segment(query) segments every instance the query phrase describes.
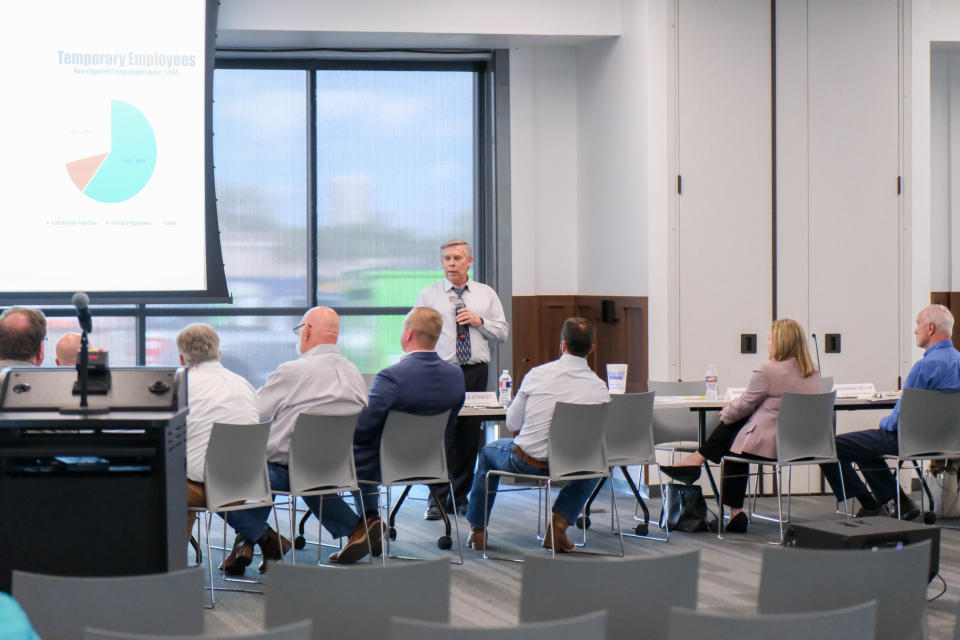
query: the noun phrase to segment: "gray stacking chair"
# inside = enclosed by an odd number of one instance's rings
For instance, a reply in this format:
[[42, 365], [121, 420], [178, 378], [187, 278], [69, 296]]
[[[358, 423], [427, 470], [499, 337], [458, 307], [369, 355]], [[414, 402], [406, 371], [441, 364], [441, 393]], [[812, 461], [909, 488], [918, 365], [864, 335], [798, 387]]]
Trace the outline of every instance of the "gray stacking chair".
[[[697, 449], [699, 434], [699, 415], [686, 408], [659, 407], [653, 413], [653, 435], [657, 450], [670, 452], [672, 457], [678, 453], [690, 453]], [[705, 392], [705, 381], [668, 381], [648, 380], [647, 385], [648, 390], [656, 393], [658, 397], [673, 396], [703, 396]], [[706, 435], [710, 434], [719, 422], [719, 412], [708, 416]]]
[[931, 548], [929, 540], [903, 547], [872, 550], [821, 550], [767, 547], [763, 549], [757, 611], [763, 614], [804, 613], [854, 605], [871, 600], [877, 601], [877, 640], [920, 640], [926, 625], [925, 608]]
[[511, 627], [483, 628], [473, 628], [453, 627], [447, 624], [427, 622], [396, 617], [391, 621], [390, 640], [606, 640], [606, 611], [598, 611], [593, 613], [580, 616], [535, 623], [524, 623]]
[[372, 385], [373, 381], [377, 374], [375, 373], [361, 373], [362, 377], [368, 391]]
[[[204, 483], [206, 507], [191, 509], [204, 513], [211, 601], [211, 606], [215, 605], [213, 577], [213, 561], [211, 553], [210, 534], [212, 514], [262, 507], [274, 507], [266, 458], [266, 450], [270, 427], [269, 423], [238, 425], [219, 423], [213, 424], [205, 458]], [[253, 582], [244, 579], [228, 578], [221, 573], [225, 580], [237, 582]], [[274, 510], [275, 529], [280, 530], [276, 510]], [[223, 544], [226, 549], [226, 524], [223, 525]]]
[[831, 376], [821, 376], [821, 392], [826, 393], [833, 391], [834, 382], [834, 378]]
[[[665, 541], [669, 540], [669, 530], [663, 538], [649, 536], [649, 510], [632, 478], [630, 477], [628, 467], [632, 466], [657, 464], [654, 446], [652, 424], [655, 392], [613, 395], [607, 411], [607, 422], [604, 432], [604, 442], [608, 463], [611, 468], [611, 479], [613, 468], [619, 467], [637, 502], [637, 507], [643, 511], [643, 520], [632, 532], [622, 534]], [[585, 529], [590, 527], [590, 508], [605, 481], [601, 480], [585, 507], [583, 517], [578, 520], [577, 524]], [[658, 483], [661, 489], [660, 495], [664, 494], [658, 465]], [[613, 526], [613, 505], [611, 504], [611, 529]], [[615, 500], [613, 488], [611, 489], [611, 501]]]
[[[576, 404], [557, 402], [555, 407], [550, 427], [548, 449], [549, 475], [521, 474], [498, 470], [489, 470], [484, 481], [484, 514], [488, 512], [489, 496], [489, 476], [496, 476], [526, 479], [537, 483], [537, 489], [546, 488], [546, 499], [542, 501], [539, 517], [543, 517], [551, 529], [551, 539], [555, 539], [550, 514], [553, 483], [563, 481], [606, 478], [610, 476], [610, 467], [605, 453], [604, 434], [609, 403], [597, 404]], [[614, 500], [614, 511], [620, 546], [619, 557], [623, 558], [623, 543], [618, 511]], [[483, 522], [488, 535], [488, 541], [483, 551], [483, 559], [491, 558], [487, 553], [489, 546], [489, 522]], [[552, 545], [552, 556], [556, 555], [556, 545]]]
[[325, 569], [284, 564], [271, 568], [266, 588], [265, 627], [274, 627], [305, 619], [314, 620], [313, 640], [346, 640], [352, 638], [386, 638], [390, 628], [390, 619], [395, 616], [408, 616], [417, 620], [448, 623], [450, 611], [450, 562], [440, 559], [420, 562], [390, 564], [385, 567], [357, 566], [347, 568]]
[[[290, 443], [289, 466], [290, 491], [272, 491], [277, 495], [289, 496], [288, 504], [291, 541], [295, 539], [295, 512], [296, 498], [302, 496], [321, 496], [320, 524], [318, 536], [318, 546], [322, 540], [322, 496], [359, 490], [353, 452], [353, 439], [359, 413], [346, 416], [331, 416], [302, 413], [297, 417]], [[367, 528], [366, 514], [359, 504], [357, 508]], [[296, 545], [293, 545], [292, 558], [295, 563]], [[368, 551], [372, 554], [368, 541]], [[318, 565], [323, 561], [318, 557]]]
[[15, 570], [12, 574], [12, 594], [29, 618], [38, 636], [46, 640], [77, 640], [88, 626], [135, 633], [147, 633], [159, 629], [180, 635], [202, 634], [204, 625], [202, 596], [203, 586], [203, 572], [198, 567], [166, 573], [117, 577], [65, 577], [30, 573]]
[[[900, 486], [900, 476], [902, 461], [917, 461], [928, 459], [960, 458], [960, 392], [954, 393], [912, 388], [905, 388], [902, 394], [898, 424], [898, 455], [882, 456], [897, 461], [896, 470], [897, 485]], [[900, 492], [897, 491], [897, 516], [900, 517]], [[923, 510], [924, 491], [921, 491], [921, 513]]]
[[[311, 620], [302, 620], [302, 621], [263, 631], [258, 633], [226, 636], [217, 636], [218, 640], [311, 640], [313, 624]], [[88, 628], [84, 634], [84, 640], [207, 640], [211, 636], [201, 635], [188, 636], [178, 635], [155, 635], [130, 633]]]
[[[778, 506], [779, 544], [783, 544], [784, 534], [783, 528], [784, 522], [782, 503], [783, 489], [783, 468], [799, 465], [840, 464], [836, 454], [836, 441], [834, 431], [834, 413], [835, 393], [809, 394], [788, 393], [783, 394], [777, 425], [777, 459], [768, 461], [729, 455], [721, 461], [721, 476], [725, 462], [734, 461], [754, 464], [759, 467], [770, 466], [775, 468]], [[720, 514], [718, 536], [723, 539], [723, 518]], [[845, 490], [841, 485], [841, 492], [845, 497]], [[722, 505], [722, 482], [720, 499]]]
[[682, 553], [645, 557], [633, 557], [617, 560], [606, 558], [555, 558], [528, 556], [521, 576], [520, 623], [539, 622], [601, 610], [607, 610], [607, 639], [612, 640], [625, 640], [637, 638], [665, 638], [667, 631], [667, 616], [663, 614], [672, 605], [696, 608], [700, 551], [687, 551]]
[[670, 608], [668, 640], [687, 640], [691, 638], [735, 638], [739, 640], [767, 640], [772, 637], [785, 640], [873, 640], [875, 632], [877, 602], [871, 601], [846, 608], [808, 613], [759, 615], [751, 614], [734, 616], [700, 613], [692, 609], [676, 607]]
[[[437, 484], [449, 484], [451, 497], [453, 490], [446, 465], [444, 437], [450, 411], [429, 416], [415, 415], [398, 411], [390, 411], [385, 422], [380, 447], [380, 461], [381, 479], [379, 484], [360, 480], [360, 484], [378, 484], [387, 489], [388, 534], [385, 541], [384, 564], [390, 552], [390, 541], [396, 539], [395, 517], [413, 485], [427, 485], [432, 493]], [[450, 517], [441, 508], [441, 516], [446, 532], [437, 540], [438, 548], [446, 550], [452, 548]], [[458, 564], [463, 564], [463, 548], [457, 518], [454, 517], [459, 555]], [[403, 492], [394, 507], [391, 503], [390, 488], [394, 486], [404, 486]]]

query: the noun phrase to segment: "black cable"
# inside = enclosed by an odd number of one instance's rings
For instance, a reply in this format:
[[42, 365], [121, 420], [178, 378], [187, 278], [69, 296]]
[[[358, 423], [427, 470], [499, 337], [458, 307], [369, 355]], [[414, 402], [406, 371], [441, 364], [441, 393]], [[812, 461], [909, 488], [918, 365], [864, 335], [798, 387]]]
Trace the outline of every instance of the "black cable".
[[927, 600], [927, 603], [930, 603], [938, 599], [946, 593], [947, 587], [945, 580], [938, 572], [935, 577], [940, 579], [943, 585], [943, 587], [939, 594]]

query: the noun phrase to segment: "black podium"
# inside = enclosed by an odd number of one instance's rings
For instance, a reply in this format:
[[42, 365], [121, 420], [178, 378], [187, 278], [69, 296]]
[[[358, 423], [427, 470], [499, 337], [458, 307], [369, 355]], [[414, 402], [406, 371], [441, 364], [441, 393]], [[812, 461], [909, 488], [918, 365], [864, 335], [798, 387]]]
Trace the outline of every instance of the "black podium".
[[59, 575], [107, 576], [163, 572], [186, 567], [186, 519], [185, 447], [187, 404], [186, 370], [181, 368], [117, 368], [110, 371], [111, 383], [108, 393], [90, 397], [90, 408], [100, 413], [79, 413], [79, 396], [73, 394], [76, 370], [17, 367], [0, 370], [0, 590], [9, 592], [12, 569]]

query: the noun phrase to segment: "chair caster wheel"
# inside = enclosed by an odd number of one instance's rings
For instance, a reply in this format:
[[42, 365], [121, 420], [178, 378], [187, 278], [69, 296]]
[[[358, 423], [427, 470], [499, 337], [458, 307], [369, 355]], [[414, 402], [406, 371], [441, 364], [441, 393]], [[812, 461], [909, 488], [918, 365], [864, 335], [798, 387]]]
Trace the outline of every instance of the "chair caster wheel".
[[634, 533], [639, 536], [644, 536], [648, 535], [648, 526], [646, 523], [637, 524], [634, 530]]
[[307, 544], [303, 535], [297, 535], [294, 541], [294, 548], [297, 550], [303, 550]]
[[923, 520], [924, 524], [930, 525], [935, 523], [937, 519], [936, 513], [931, 511], [927, 511], [923, 513]]
[[591, 525], [591, 521], [590, 516], [581, 516], [577, 518], [576, 525], [577, 529], [589, 529]]
[[395, 527], [390, 527], [388, 533], [389, 539], [394, 542], [397, 538], [397, 533]]
[[452, 540], [450, 536], [445, 535], [439, 537], [437, 541], [438, 548], [442, 550], [448, 550], [452, 548]]

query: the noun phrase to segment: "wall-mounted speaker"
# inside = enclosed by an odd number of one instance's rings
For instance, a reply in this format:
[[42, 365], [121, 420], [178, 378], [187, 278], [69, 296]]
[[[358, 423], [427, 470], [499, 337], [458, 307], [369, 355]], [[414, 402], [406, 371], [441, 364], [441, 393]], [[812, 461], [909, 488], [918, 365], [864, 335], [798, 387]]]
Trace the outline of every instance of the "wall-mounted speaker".
[[601, 302], [601, 320], [605, 323], [612, 323], [617, 322], [618, 318], [616, 316], [616, 304], [614, 300], [604, 299]]

